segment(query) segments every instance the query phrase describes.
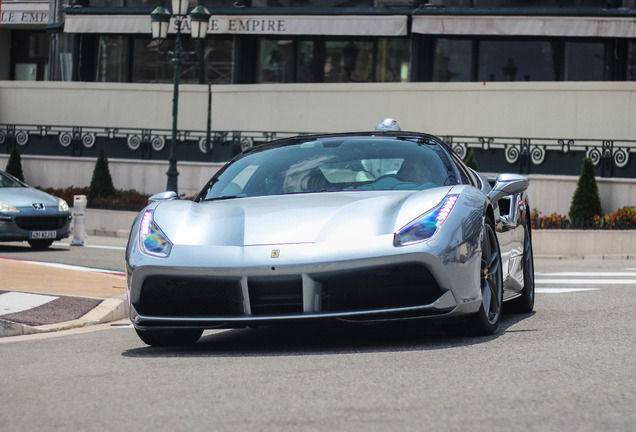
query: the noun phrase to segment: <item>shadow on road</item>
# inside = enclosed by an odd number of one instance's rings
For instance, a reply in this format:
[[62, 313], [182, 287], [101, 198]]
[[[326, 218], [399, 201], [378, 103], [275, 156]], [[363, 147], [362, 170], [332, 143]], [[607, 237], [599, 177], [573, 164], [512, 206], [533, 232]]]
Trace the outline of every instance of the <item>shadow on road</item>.
[[70, 248], [62, 246], [58, 246], [54, 244], [48, 248], [39, 250], [35, 249], [30, 246], [26, 243], [0, 243], [0, 254], [26, 254], [30, 255], [35, 254], [40, 254], [50, 252], [68, 252]]
[[521, 320], [531, 317], [535, 313], [526, 315], [503, 315], [497, 334], [482, 337], [468, 336], [447, 336], [439, 326], [425, 321], [366, 325], [339, 323], [306, 324], [289, 326], [272, 326], [243, 329], [234, 329], [211, 333], [205, 333], [195, 345], [180, 347], [159, 348], [147, 346], [131, 349], [121, 353], [126, 357], [207, 357], [318, 355], [371, 352], [424, 351], [454, 348], [490, 342], [507, 333], [515, 333], [510, 328]]

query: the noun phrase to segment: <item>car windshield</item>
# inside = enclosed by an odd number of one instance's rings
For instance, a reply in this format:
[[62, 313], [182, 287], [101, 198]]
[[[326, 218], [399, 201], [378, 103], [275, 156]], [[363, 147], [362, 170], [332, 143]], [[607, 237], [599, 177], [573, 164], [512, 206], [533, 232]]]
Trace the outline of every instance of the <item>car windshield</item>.
[[401, 137], [345, 136], [312, 138], [304, 142], [256, 150], [236, 159], [213, 178], [198, 196], [196, 200], [226, 199], [240, 197], [335, 191], [411, 190], [421, 190], [457, 183], [446, 153], [434, 142], [418, 138], [406, 139]]
[[25, 186], [21, 183], [17, 181], [3, 172], [0, 171], [0, 188], [14, 188], [23, 187]]

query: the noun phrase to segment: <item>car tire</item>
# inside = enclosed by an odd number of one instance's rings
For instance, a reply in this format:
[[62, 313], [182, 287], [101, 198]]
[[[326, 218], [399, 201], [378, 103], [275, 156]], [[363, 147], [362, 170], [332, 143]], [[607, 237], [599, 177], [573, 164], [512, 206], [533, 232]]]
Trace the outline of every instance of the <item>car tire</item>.
[[50, 239], [41, 240], [37, 239], [39, 240], [28, 240], [28, 243], [33, 249], [38, 250], [44, 250], [46, 249], [53, 244], [54, 240]]
[[519, 297], [506, 303], [506, 311], [514, 313], [528, 313], [532, 312], [534, 308], [535, 294], [534, 266], [531, 236], [529, 227], [526, 224], [525, 228], [523, 258], [523, 268], [524, 286]]
[[182, 346], [194, 344], [198, 341], [204, 330], [196, 329], [172, 330], [143, 330], [135, 329], [140, 339], [145, 343], [151, 346], [161, 347], [170, 346]]
[[478, 312], [464, 321], [458, 322], [450, 322], [443, 325], [444, 332], [450, 336], [485, 336], [493, 334], [497, 330], [501, 316], [503, 300], [503, 283], [501, 255], [493, 222], [487, 218], [484, 228], [482, 247], [481, 265], [477, 276], [481, 291], [482, 303]]
[[503, 300], [503, 289], [502, 262], [500, 250], [493, 223], [490, 219], [486, 219], [484, 226], [481, 263], [478, 278], [480, 284], [482, 303], [478, 312], [470, 317], [464, 324], [465, 333], [469, 335], [478, 336], [492, 335], [497, 329], [501, 316]]

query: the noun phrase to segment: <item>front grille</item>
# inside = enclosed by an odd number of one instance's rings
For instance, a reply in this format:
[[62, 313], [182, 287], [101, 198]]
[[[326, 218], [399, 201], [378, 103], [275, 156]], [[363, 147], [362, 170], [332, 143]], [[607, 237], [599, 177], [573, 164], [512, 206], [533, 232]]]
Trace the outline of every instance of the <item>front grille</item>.
[[16, 225], [23, 230], [34, 231], [57, 230], [65, 226], [65, 225], [69, 220], [68, 216], [23, 216], [15, 218]]
[[[402, 264], [325, 274], [310, 275], [321, 294], [321, 307], [316, 312], [336, 313], [340, 312], [367, 311], [428, 305], [438, 299], [443, 293], [427, 268], [419, 264]], [[142, 315], [161, 317], [208, 317], [212, 318], [229, 317], [249, 317], [244, 310], [240, 278], [151, 276], [143, 282], [139, 299], [134, 304], [135, 309]], [[303, 278], [298, 275], [277, 277], [249, 277], [247, 281], [250, 308], [252, 317], [303, 315]], [[314, 292], [310, 289], [306, 293], [313, 296]]]
[[403, 264], [399, 265], [332, 274], [313, 278], [322, 285], [322, 311], [327, 312], [356, 311], [405, 307], [426, 305], [434, 302], [443, 294], [434, 278], [425, 266], [417, 264]]
[[153, 276], [146, 279], [143, 284], [139, 300], [134, 305], [139, 314], [153, 316], [193, 317], [216, 316], [234, 316], [243, 314], [240, 280], [236, 279], [184, 277], [158, 276]]
[[251, 278], [248, 282], [251, 311], [253, 315], [260, 315], [299, 314], [303, 312], [303, 302], [302, 277], [291, 277], [289, 278], [267, 278], [259, 279]]

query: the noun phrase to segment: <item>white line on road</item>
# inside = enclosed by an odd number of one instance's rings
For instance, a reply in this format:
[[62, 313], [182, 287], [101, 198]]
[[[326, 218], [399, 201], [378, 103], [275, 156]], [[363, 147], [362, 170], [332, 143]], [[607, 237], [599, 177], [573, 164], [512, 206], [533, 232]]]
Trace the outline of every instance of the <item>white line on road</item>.
[[25, 263], [38, 265], [56, 268], [74, 270], [89, 272], [103, 273], [108, 274], [115, 276], [125, 276], [125, 272], [114, 270], [95, 268], [73, 265], [57, 263], [38, 261], [19, 260], [0, 257], [0, 260], [11, 260], [20, 262]]
[[23, 311], [37, 307], [57, 299], [58, 297], [45, 295], [17, 292], [7, 292], [9, 293], [0, 294], [0, 315], [3, 315], [15, 313]]
[[[101, 249], [120, 250], [124, 250], [127, 248], [119, 246], [114, 246], [94, 245], [86, 244], [80, 247], [94, 248]], [[68, 243], [58, 242], [53, 243], [60, 246], [64, 246], [71, 247], [71, 244]]]
[[541, 294], [558, 294], [563, 293], [580, 292], [591, 291], [600, 290], [597, 288], [536, 288], [534, 292]]
[[636, 285], [636, 279], [592, 279], [586, 278], [588, 279], [536, 279], [534, 283], [543, 284], [551, 284], [588, 285]]
[[535, 276], [565, 277], [636, 277], [636, 272], [563, 272], [549, 273], [535, 272]]

